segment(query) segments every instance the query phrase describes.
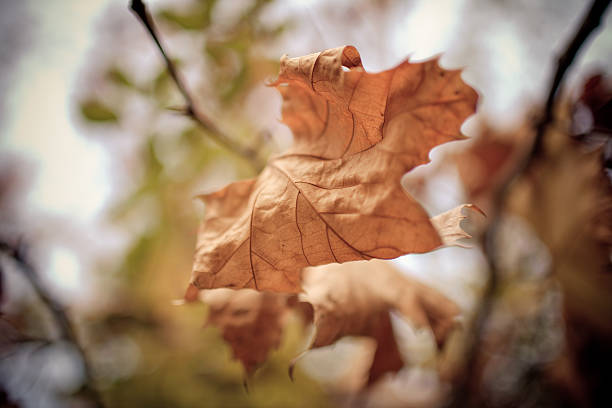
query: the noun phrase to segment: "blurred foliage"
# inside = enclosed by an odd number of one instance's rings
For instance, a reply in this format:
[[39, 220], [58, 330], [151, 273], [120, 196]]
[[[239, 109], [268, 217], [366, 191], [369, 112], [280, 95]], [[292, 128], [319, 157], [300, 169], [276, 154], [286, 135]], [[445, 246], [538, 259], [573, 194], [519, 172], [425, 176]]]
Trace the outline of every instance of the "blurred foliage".
[[217, 0], [210, 0], [208, 1], [199, 1], [192, 5], [189, 10], [180, 11], [169, 9], [165, 9], [159, 12], [158, 16], [168, 21], [176, 24], [183, 29], [188, 30], [204, 30], [210, 26], [211, 22], [211, 14]]
[[117, 122], [117, 116], [113, 110], [102, 103], [98, 101], [94, 100], [89, 100], [81, 103], [81, 114], [88, 120], [94, 122]]
[[[533, 159], [531, 165], [510, 187], [507, 198], [503, 204], [499, 230], [495, 238], [496, 263], [499, 269], [491, 314], [484, 329], [484, 337], [477, 354], [475, 375], [471, 382], [471, 406], [521, 407], [542, 406], [609, 406], [612, 400], [611, 392], [603, 385], [610, 382], [609, 365], [612, 361], [609, 345], [612, 338], [612, 303], [609, 295], [612, 288], [612, 276], [609, 272], [612, 249], [611, 231], [612, 185], [604, 167], [610, 153], [605, 149], [610, 136], [594, 135], [603, 131], [594, 120], [578, 139], [571, 131], [576, 127], [570, 112], [575, 111], [576, 101], [565, 99], [561, 103], [554, 119], [544, 137], [543, 151]], [[513, 132], [496, 132], [487, 124], [470, 149], [460, 152], [457, 159], [464, 182], [473, 200], [487, 206], [508, 176], [507, 167], [517, 168], [517, 152], [523, 152], [535, 135], [535, 120], [528, 119]], [[481, 188], [483, 179], [490, 185]], [[609, 104], [611, 93], [604, 100]], [[488, 177], [482, 178], [484, 168]]]
[[[573, 404], [581, 406], [611, 406], [612, 397], [606, 385], [612, 380], [609, 370], [612, 354], [609, 346], [612, 339], [612, 274], [610, 274], [612, 241], [612, 185], [604, 166], [610, 153], [605, 147], [609, 144], [609, 133], [595, 120], [581, 138], [573, 138], [571, 130], [575, 127], [576, 118], [570, 112], [575, 111], [576, 101], [561, 105], [555, 122], [544, 139], [544, 151], [529, 173], [517, 182], [508, 201], [508, 209], [526, 219], [549, 252], [551, 260], [550, 270], [563, 295], [561, 310], [564, 320], [566, 353], [559, 354], [553, 365], [544, 368], [557, 386], [567, 393]], [[612, 99], [612, 91], [603, 98], [608, 107]], [[599, 106], [593, 110], [593, 116], [597, 118]]]
[[[246, 379], [241, 365], [234, 360], [217, 330], [203, 327], [205, 308], [194, 306], [171, 306], [172, 300], [180, 298], [189, 276], [198, 220], [191, 198], [216, 167], [222, 166], [225, 178], [253, 176], [248, 164], [208, 139], [206, 133], [189, 120], [168, 109], [182, 104], [175, 85], [164, 65], [145, 83], [122, 65], [123, 55], [119, 53], [108, 61], [94, 61], [107, 67], [96, 79], [81, 103], [82, 117], [93, 124], [113, 121], [119, 126], [126, 126], [130, 98], [136, 98], [153, 105], [152, 120], [144, 124], [137, 133], [130, 135], [138, 142], [134, 151], [120, 166], [137, 170], [126, 175], [132, 188], [109, 211], [109, 220], [119, 228], [128, 231], [131, 237], [124, 256], [114, 271], [101, 270], [102, 274], [112, 273], [117, 284], [113, 302], [97, 316], [91, 316], [85, 326], [89, 341], [87, 345], [107, 404], [114, 407], [222, 407], [233, 406], [256, 407], [324, 407], [328, 404], [319, 386], [303, 374], [295, 385], [291, 383], [287, 374], [288, 361], [301, 350], [303, 334], [299, 325], [291, 324], [280, 349], [272, 354], [270, 359], [252, 378]], [[212, 17], [217, 1], [203, 0], [158, 10], [155, 16], [165, 41], [177, 33], [205, 39], [201, 54], [194, 50], [194, 60], [174, 59], [180, 71], [203, 57], [205, 71], [201, 75], [215, 85], [206, 94], [206, 106], [219, 105], [232, 122], [219, 121], [224, 128], [227, 122], [236, 137], [248, 143], [253, 143], [255, 130], [246, 118], [236, 115], [248, 94], [266, 78], [276, 74], [278, 62], [265, 59], [256, 49], [281, 37], [286, 25], [267, 27], [259, 19], [269, 1], [257, 1], [245, 9], [237, 9], [238, 17], [228, 26], [225, 21], [214, 21]], [[157, 127], [157, 118], [169, 118], [173, 126]], [[201, 94], [197, 84], [190, 91], [196, 95]], [[143, 29], [137, 21], [132, 20], [135, 30]], [[167, 47], [171, 57], [177, 50]], [[111, 91], [98, 93], [99, 87]], [[123, 39], [117, 34], [117, 43]]]

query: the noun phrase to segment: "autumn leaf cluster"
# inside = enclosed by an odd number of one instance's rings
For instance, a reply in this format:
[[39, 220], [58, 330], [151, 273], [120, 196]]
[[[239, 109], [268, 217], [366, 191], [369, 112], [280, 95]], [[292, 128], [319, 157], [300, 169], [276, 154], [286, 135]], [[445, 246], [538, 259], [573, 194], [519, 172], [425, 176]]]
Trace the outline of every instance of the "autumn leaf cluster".
[[400, 179], [406, 172], [429, 161], [429, 150], [443, 143], [464, 139], [459, 127], [475, 110], [478, 94], [461, 80], [460, 70], [445, 70], [433, 59], [417, 63], [404, 62], [392, 69], [378, 73], [366, 73], [355, 47], [345, 46], [293, 59], [282, 57], [279, 78], [272, 84], [283, 97], [282, 120], [293, 131], [294, 145], [287, 151], [271, 159], [257, 178], [235, 182], [217, 192], [200, 195], [205, 204], [205, 217], [199, 230], [191, 282], [184, 298], [192, 302], [200, 296], [210, 307], [209, 324], [218, 326], [247, 371], [252, 372], [280, 342], [284, 318], [290, 309], [299, 309], [307, 322], [314, 323], [315, 333], [308, 348], [327, 346], [345, 335], [371, 336], [379, 343], [368, 378], [371, 383], [386, 372], [399, 370], [403, 364], [393, 335], [388, 312], [394, 309], [418, 326], [431, 328], [439, 345], [443, 343], [459, 311], [455, 304], [433, 289], [405, 277], [384, 261], [412, 253], [425, 253], [470, 236], [460, 226], [464, 208], [476, 208], [464, 205], [431, 218], [418, 202], [402, 189]]

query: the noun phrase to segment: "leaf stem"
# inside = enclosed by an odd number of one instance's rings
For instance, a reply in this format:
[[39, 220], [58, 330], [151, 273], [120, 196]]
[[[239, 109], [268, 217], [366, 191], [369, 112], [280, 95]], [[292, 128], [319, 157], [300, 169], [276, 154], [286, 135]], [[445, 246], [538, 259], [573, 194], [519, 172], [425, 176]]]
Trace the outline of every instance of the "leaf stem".
[[167, 69], [181, 94], [185, 98], [186, 106], [185, 113], [193, 119], [201, 128], [205, 130], [208, 136], [216, 142], [229, 150], [247, 160], [258, 173], [264, 167], [257, 150], [241, 144], [226, 134], [205, 114], [198, 107], [180, 75], [174, 63], [168, 56], [162, 44], [153, 19], [144, 2], [140, 0], [132, 0], [130, 6], [131, 9], [145, 27], [155, 43], [161, 54], [165, 62]]
[[104, 408], [102, 398], [93, 384], [93, 379], [91, 367], [83, 349], [79, 343], [73, 327], [62, 305], [54, 299], [52, 295], [46, 290], [34, 268], [27, 259], [25, 252], [25, 245], [21, 242], [16, 245], [12, 245], [4, 241], [0, 241], [0, 250], [14, 261], [23, 275], [28, 281], [40, 300], [50, 312], [54, 320], [59, 331], [60, 339], [69, 343], [77, 350], [82, 361], [85, 379], [82, 391], [88, 395], [92, 400], [95, 407]]

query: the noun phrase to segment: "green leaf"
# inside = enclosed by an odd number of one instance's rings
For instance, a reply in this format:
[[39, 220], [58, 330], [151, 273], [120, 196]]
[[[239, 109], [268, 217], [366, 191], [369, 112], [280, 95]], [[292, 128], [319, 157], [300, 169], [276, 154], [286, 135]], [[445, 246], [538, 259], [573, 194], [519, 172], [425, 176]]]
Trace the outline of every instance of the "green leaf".
[[159, 17], [173, 23], [186, 30], [204, 30], [211, 24], [211, 12], [216, 0], [205, 0], [197, 3], [187, 12], [176, 12], [172, 10], [164, 10], [159, 13]]
[[131, 88], [135, 85], [129, 80], [127, 76], [122, 70], [115, 66], [107, 70], [106, 76], [110, 81], [118, 85], [119, 85]]
[[156, 76], [153, 81], [152, 86], [152, 91], [155, 98], [164, 106], [165, 102], [160, 102], [169, 99], [171, 85], [173, 84], [172, 80], [166, 68], [164, 66]]
[[124, 277], [130, 280], [136, 279], [141, 275], [146, 262], [151, 258], [151, 254], [159, 240], [159, 235], [155, 229], [152, 229], [138, 238], [129, 249], [125, 257], [121, 268], [121, 272]]
[[87, 100], [82, 102], [81, 101], [80, 109], [82, 116], [89, 121], [94, 122], [117, 122], [118, 118], [114, 111], [110, 108], [105, 105], [101, 102], [96, 100]]

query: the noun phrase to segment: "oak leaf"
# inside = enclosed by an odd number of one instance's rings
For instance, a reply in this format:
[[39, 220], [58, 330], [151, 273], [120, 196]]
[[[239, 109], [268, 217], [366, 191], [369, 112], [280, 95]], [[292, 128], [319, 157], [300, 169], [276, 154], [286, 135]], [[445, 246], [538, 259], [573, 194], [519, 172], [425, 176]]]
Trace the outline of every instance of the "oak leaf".
[[219, 328], [224, 339], [230, 346], [233, 352], [233, 356], [243, 364], [247, 374], [251, 374], [259, 365], [265, 361], [270, 351], [277, 348], [281, 340], [285, 318], [290, 309], [291, 296], [277, 293], [259, 292], [249, 289], [239, 290], [221, 289], [203, 291], [200, 296], [203, 302], [209, 306], [209, 315], [206, 325]]
[[404, 62], [393, 69], [373, 74], [364, 72], [359, 54], [354, 47], [346, 46], [294, 59], [282, 57], [280, 74], [274, 85], [283, 97], [283, 120], [293, 131], [295, 145], [285, 153], [271, 159], [258, 178], [236, 182], [217, 192], [200, 196], [206, 205], [205, 218], [199, 230], [191, 284], [185, 298], [192, 299], [199, 289], [226, 287], [293, 293], [300, 292], [300, 273], [303, 267], [377, 258], [390, 259], [406, 254], [428, 252], [443, 245], [443, 241], [423, 208], [401, 188], [400, 179], [409, 170], [428, 161], [429, 150], [440, 144], [464, 138], [459, 129], [464, 120], [475, 112], [477, 93], [462, 81], [459, 70], [450, 71], [441, 68], [436, 59], [416, 63]]
[[299, 295], [301, 301], [311, 305], [314, 328], [314, 335], [308, 349], [322, 347], [332, 344], [344, 336], [366, 336], [376, 339], [377, 346], [368, 376], [367, 385], [372, 384], [385, 373], [398, 371], [404, 366], [394, 335], [389, 315], [389, 311], [396, 311], [416, 327], [431, 330], [439, 347], [443, 345], [452, 329], [456, 326], [456, 319], [460, 311], [456, 304], [434, 289], [402, 274], [389, 261], [374, 260], [367, 262], [352, 262], [341, 265], [333, 264], [315, 268], [307, 268], [304, 272], [304, 293]]
[[377, 344], [373, 359], [369, 369], [367, 384], [372, 384], [386, 373], [399, 371], [404, 365], [393, 331], [389, 311], [394, 310], [419, 328], [431, 329], [439, 346], [443, 344], [455, 323], [459, 310], [455, 304], [437, 291], [415, 280], [403, 275], [389, 262], [375, 260], [308, 268], [304, 272], [304, 293], [300, 294], [298, 303], [295, 295], [255, 291], [250, 289], [235, 290], [223, 289], [204, 290], [200, 294], [200, 299], [210, 307], [207, 325], [217, 327], [232, 350], [233, 354], [244, 366], [247, 374], [251, 374], [267, 357], [271, 350], [278, 348], [281, 339], [286, 317], [291, 310], [299, 310], [305, 322], [314, 324], [314, 334], [307, 350], [330, 345], [345, 336], [366, 336], [374, 339]]
[[604, 167], [605, 146], [593, 149], [588, 140], [589, 134], [577, 139], [571, 137], [571, 130], [568, 125], [572, 107], [561, 104], [555, 124], [550, 127], [544, 139], [542, 158], [533, 164], [531, 172], [518, 179], [508, 197], [507, 209], [528, 221], [537, 235], [547, 247], [553, 262], [552, 272], [563, 290], [564, 314], [569, 324], [579, 326], [585, 332], [594, 329], [607, 335], [612, 337], [612, 321], [610, 317], [612, 310], [612, 274], [603, 272], [610, 269], [612, 246], [612, 187], [609, 176]]

